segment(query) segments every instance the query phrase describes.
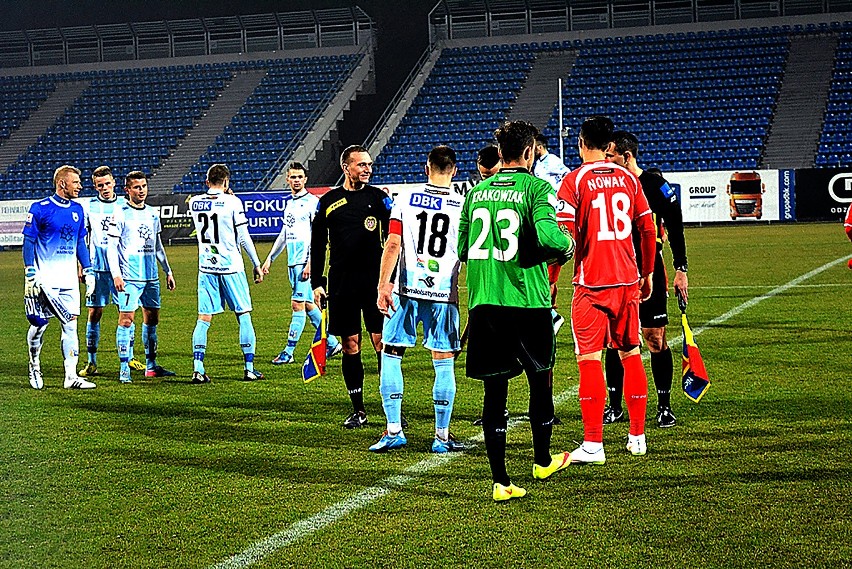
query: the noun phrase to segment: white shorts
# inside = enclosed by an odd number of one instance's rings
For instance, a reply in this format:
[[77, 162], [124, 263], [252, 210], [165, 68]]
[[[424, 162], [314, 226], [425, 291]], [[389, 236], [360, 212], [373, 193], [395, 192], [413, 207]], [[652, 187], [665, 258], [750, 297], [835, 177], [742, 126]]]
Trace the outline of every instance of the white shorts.
[[59, 305], [57, 308], [73, 316], [79, 316], [80, 312], [80, 291], [79, 287], [69, 288], [61, 288], [45, 287], [43, 290], [52, 297], [53, 301]]
[[245, 273], [241, 272], [224, 274], [215, 274], [199, 272], [198, 277], [198, 313], [211, 315], [223, 312], [226, 305], [230, 309], [238, 314], [252, 311], [252, 307], [248, 284]]
[[422, 321], [424, 337], [423, 346], [431, 350], [441, 352], [455, 352], [460, 349], [459, 316], [458, 306], [454, 304], [401, 297], [394, 293], [394, 304], [397, 308], [384, 322], [382, 337], [384, 344], [401, 347], [412, 347], [416, 345], [417, 336], [416, 331], [417, 323]]

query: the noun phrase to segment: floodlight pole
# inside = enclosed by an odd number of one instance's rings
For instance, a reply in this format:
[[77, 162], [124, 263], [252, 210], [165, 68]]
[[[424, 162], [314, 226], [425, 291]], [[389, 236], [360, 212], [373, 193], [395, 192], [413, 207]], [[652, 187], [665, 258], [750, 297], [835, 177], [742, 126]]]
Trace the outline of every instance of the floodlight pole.
[[563, 98], [562, 79], [561, 76], [558, 80], [558, 104], [559, 126], [559, 156], [564, 164], [564, 150], [563, 127]]

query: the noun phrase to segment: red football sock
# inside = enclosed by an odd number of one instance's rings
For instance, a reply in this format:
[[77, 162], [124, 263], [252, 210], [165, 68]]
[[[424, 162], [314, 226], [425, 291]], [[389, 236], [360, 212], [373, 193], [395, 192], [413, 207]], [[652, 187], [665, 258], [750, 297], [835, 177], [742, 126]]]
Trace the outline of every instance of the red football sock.
[[626, 405], [630, 420], [629, 433], [634, 436], [643, 434], [646, 413], [648, 388], [647, 383], [647, 377], [641, 355], [637, 353], [622, 360], [624, 371], [624, 394]]
[[579, 399], [584, 427], [584, 441], [603, 443], [603, 415], [606, 399], [606, 387], [601, 360], [585, 360], [578, 362], [579, 372]]

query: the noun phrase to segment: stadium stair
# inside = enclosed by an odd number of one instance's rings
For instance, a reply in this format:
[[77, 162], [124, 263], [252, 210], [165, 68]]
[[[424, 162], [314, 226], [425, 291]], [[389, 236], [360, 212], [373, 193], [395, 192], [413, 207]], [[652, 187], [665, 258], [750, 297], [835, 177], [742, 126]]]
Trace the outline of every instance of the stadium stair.
[[819, 142], [822, 121], [832, 77], [833, 59], [829, 54], [834, 54], [838, 44], [838, 36], [833, 35], [795, 36], [791, 38], [790, 50], [775, 113], [767, 139], [763, 162], [764, 168], [808, 168], [813, 166]]
[[175, 184], [181, 182], [182, 178], [206, 151], [209, 145], [214, 144], [216, 138], [230, 122], [250, 95], [258, 86], [267, 73], [265, 69], [249, 70], [237, 73], [211, 105], [207, 111], [196, 123], [176, 149], [164, 162], [161, 166], [152, 172], [151, 185], [155, 191], [171, 192]]
[[37, 143], [39, 136], [63, 114], [66, 108], [70, 107], [74, 102], [90, 84], [90, 81], [62, 82], [61, 88], [54, 90], [38, 108], [30, 114], [29, 118], [15, 131], [10, 136], [0, 148], [0, 166], [4, 174], [8, 172], [8, 168], [18, 160], [19, 156], [27, 152], [28, 147]]
[[570, 75], [576, 56], [576, 51], [572, 50], [561, 52], [540, 52], [522, 89], [509, 115], [507, 120], [527, 120], [541, 129], [546, 125], [553, 109], [553, 102], [558, 92], [558, 79], [565, 79]]

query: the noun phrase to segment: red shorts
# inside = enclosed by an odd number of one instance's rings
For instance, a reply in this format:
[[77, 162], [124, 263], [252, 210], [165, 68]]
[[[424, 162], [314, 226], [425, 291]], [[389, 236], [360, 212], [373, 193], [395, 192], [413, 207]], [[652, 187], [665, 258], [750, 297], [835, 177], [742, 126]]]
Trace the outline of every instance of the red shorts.
[[576, 354], [583, 355], [600, 351], [608, 347], [624, 350], [629, 350], [639, 345], [639, 291], [638, 284], [598, 289], [592, 289], [582, 286], [575, 286], [572, 304], [571, 322]]

